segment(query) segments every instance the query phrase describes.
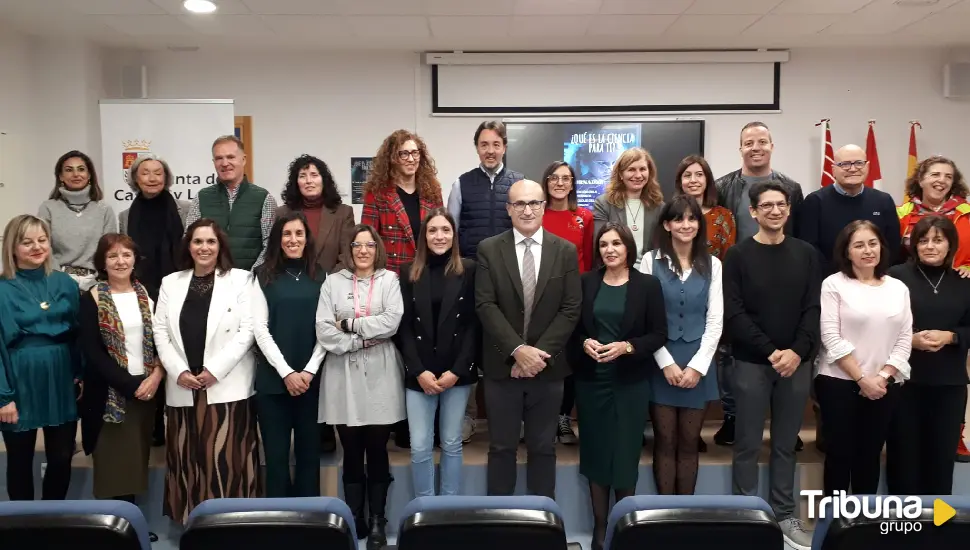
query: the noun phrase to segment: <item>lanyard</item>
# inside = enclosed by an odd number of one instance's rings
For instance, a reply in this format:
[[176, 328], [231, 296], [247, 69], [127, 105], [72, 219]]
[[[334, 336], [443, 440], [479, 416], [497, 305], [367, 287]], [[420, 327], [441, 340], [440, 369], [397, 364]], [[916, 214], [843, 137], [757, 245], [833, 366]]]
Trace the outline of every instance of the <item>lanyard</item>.
[[370, 281], [370, 287], [368, 292], [368, 296], [364, 312], [361, 311], [358, 288], [358, 278], [353, 274], [353, 292], [355, 316], [357, 318], [369, 316], [370, 312], [374, 286], [374, 275], [371, 276]]

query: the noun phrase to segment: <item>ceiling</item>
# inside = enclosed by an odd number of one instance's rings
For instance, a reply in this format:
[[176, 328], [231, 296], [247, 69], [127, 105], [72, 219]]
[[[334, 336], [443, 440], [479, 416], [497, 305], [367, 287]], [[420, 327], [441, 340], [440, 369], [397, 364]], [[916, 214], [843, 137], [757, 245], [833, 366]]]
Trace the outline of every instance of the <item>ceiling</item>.
[[144, 49], [187, 48], [226, 49], [467, 51], [526, 50], [589, 51], [593, 50], [853, 46], [970, 46], [970, 0], [717, 0], [216, 0], [219, 12], [209, 15], [188, 14], [179, 0], [0, 0], [0, 23], [30, 35], [89, 41], [108, 47]]

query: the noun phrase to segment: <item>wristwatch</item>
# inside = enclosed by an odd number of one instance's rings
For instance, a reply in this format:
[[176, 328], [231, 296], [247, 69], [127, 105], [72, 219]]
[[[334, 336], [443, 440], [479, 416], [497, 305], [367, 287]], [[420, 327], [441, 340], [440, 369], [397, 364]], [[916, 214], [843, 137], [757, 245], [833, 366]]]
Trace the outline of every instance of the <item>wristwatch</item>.
[[626, 353], [629, 354], [633, 353], [633, 349], [632, 344], [631, 345], [628, 341], [626, 344]]

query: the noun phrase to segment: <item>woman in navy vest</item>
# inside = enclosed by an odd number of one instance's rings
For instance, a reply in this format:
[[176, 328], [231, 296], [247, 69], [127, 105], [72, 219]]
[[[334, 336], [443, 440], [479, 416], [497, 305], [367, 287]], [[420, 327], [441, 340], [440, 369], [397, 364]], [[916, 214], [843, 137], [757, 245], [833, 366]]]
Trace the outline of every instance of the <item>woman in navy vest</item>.
[[721, 264], [707, 249], [705, 220], [701, 208], [692, 196], [678, 195], [662, 209], [656, 231], [658, 247], [643, 258], [640, 269], [657, 277], [662, 285], [668, 326], [666, 345], [653, 354], [659, 368], [653, 371], [651, 413], [654, 429], [654, 474], [658, 494], [690, 495], [694, 493], [698, 466], [698, 444], [707, 402], [719, 398], [715, 369], [711, 367], [723, 326], [723, 302]]

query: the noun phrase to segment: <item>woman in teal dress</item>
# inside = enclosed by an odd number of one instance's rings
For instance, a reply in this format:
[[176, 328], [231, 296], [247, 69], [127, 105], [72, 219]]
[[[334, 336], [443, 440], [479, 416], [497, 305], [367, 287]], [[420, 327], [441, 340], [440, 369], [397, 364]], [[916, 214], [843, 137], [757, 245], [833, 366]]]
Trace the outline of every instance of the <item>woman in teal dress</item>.
[[693, 197], [681, 194], [665, 205], [661, 212], [656, 234], [659, 248], [646, 255], [640, 265], [641, 271], [654, 275], [661, 282], [668, 324], [668, 339], [665, 345], [654, 354], [658, 367], [652, 371], [652, 391], [650, 415], [654, 426], [653, 470], [658, 494], [694, 495], [699, 459], [698, 446], [706, 406], [709, 401], [719, 399], [716, 368], [711, 368], [723, 325], [723, 301], [721, 267], [719, 260], [707, 251], [705, 219], [699, 205]]
[[637, 249], [632, 233], [625, 225], [607, 223], [597, 233], [595, 240], [596, 256], [603, 267], [586, 273], [582, 276], [583, 296], [582, 314], [569, 347], [571, 365], [574, 371], [580, 436], [580, 473], [588, 479], [594, 517], [593, 550], [602, 549], [605, 539], [611, 488], [617, 502], [635, 493], [641, 452], [641, 437], [647, 421], [651, 372], [658, 369], [653, 355], [667, 341], [667, 323], [661, 286], [657, 278], [633, 269]]
[[76, 435], [77, 414], [76, 399], [80, 392], [81, 362], [76, 344], [77, 318], [80, 298], [78, 284], [65, 273], [53, 270], [49, 229], [43, 221], [29, 214], [14, 217], [7, 225], [3, 235], [3, 270], [0, 276], [0, 423], [7, 454], [6, 482], [10, 500], [34, 500], [33, 461], [37, 430], [43, 429], [47, 466], [41, 495], [44, 500], [64, 500], [70, 481], [71, 465]]

